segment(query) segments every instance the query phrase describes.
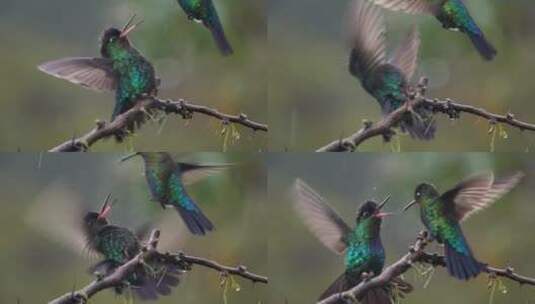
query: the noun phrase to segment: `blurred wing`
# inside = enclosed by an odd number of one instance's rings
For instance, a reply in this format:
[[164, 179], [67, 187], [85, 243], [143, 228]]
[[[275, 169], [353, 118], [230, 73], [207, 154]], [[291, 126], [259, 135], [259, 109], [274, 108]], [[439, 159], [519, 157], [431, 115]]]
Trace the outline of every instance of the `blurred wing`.
[[352, 231], [335, 211], [328, 205], [324, 199], [309, 186], [299, 179], [297, 179], [294, 186], [294, 206], [297, 213], [301, 216], [305, 223], [312, 232], [324, 245], [333, 251], [338, 254], [342, 254], [347, 247], [346, 236]]
[[473, 214], [488, 207], [507, 193], [518, 184], [525, 174], [518, 172], [510, 176], [496, 180], [492, 173], [476, 175], [463, 181], [453, 188], [442, 195], [443, 201], [454, 203], [455, 216], [457, 220], [464, 221]]
[[46, 62], [38, 66], [38, 69], [52, 76], [99, 91], [111, 91], [115, 90], [117, 85], [115, 76], [113, 71], [112, 60], [101, 58], [81, 58], [66, 58], [58, 60]]
[[176, 164], [180, 167], [181, 174], [184, 185], [190, 185], [202, 180], [203, 179], [220, 173], [233, 165], [234, 164], [203, 164], [181, 163], [180, 162]]
[[435, 14], [438, 10], [440, 6], [445, 0], [367, 0], [379, 6], [395, 11], [402, 11], [406, 13], [415, 14]]
[[28, 209], [25, 218], [25, 222], [37, 232], [48, 238], [50, 240], [58, 243], [76, 254], [84, 255], [84, 249], [86, 246], [86, 241], [82, 226], [83, 212], [80, 201], [80, 197], [67, 187], [61, 184], [52, 184], [40, 193], [33, 204]]
[[408, 80], [412, 78], [417, 67], [418, 51], [419, 51], [420, 43], [421, 42], [419, 32], [416, 26], [413, 26], [409, 34], [394, 54], [390, 62], [397, 67], [401, 69], [404, 74]]
[[353, 0], [350, 10], [350, 38], [352, 50], [351, 54], [349, 67], [351, 74], [359, 78], [367, 74], [377, 66], [385, 62], [386, 55], [384, 18], [379, 8], [364, 0]]

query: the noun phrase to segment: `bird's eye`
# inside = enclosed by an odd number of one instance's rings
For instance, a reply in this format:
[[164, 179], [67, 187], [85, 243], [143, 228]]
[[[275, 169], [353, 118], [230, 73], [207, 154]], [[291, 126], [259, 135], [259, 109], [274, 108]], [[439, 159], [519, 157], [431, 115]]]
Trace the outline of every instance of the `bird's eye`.
[[365, 217], [369, 216], [368, 215], [368, 212], [363, 212], [362, 216]]
[[416, 192], [416, 196], [420, 197], [419, 196], [422, 194], [420, 192]]

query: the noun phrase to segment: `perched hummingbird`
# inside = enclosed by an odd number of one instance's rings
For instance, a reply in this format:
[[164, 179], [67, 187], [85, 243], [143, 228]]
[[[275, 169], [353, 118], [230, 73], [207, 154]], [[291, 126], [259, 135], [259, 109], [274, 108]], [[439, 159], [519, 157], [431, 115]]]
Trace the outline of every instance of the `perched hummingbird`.
[[101, 38], [101, 58], [81, 57], [66, 58], [47, 62], [38, 66], [39, 70], [51, 75], [91, 89], [102, 91], [115, 91], [115, 106], [111, 119], [131, 109], [145, 95], [153, 96], [157, 94], [157, 88], [159, 81], [155, 76], [155, 71], [152, 65], [130, 42], [127, 36], [140, 22], [133, 24], [133, 16], [122, 29], [110, 28], [105, 31]]
[[445, 29], [460, 31], [468, 36], [482, 57], [487, 60], [491, 60], [496, 56], [497, 52], [495, 48], [486, 40], [485, 36], [472, 17], [462, 0], [367, 0], [391, 10], [402, 11], [414, 14], [427, 14], [435, 16], [440, 22]]
[[209, 29], [218, 47], [223, 55], [232, 55], [233, 50], [225, 35], [222, 25], [212, 0], [178, 0], [178, 2], [187, 15], [189, 19], [191, 19], [201, 23], [208, 29]]
[[[352, 14], [351, 37], [352, 49], [349, 62], [349, 70], [351, 74], [359, 79], [363, 88], [378, 101], [384, 115], [388, 114], [401, 107], [409, 100], [408, 95], [410, 87], [409, 82], [417, 68], [417, 60], [420, 38], [417, 30], [414, 26], [409, 35], [392, 56], [388, 60], [386, 54], [385, 29], [383, 16], [379, 8], [364, 0], [354, 0], [351, 10]], [[429, 110], [420, 106], [415, 108], [403, 118], [400, 124], [402, 131], [406, 131], [414, 138], [429, 140], [433, 138], [436, 129], [432, 114]]]
[[[309, 186], [299, 179], [294, 184], [295, 201], [294, 208], [314, 235], [328, 248], [337, 254], [345, 254], [345, 272], [334, 281], [321, 295], [319, 300], [325, 299], [333, 294], [345, 291], [361, 283], [363, 272], [373, 276], [381, 274], [385, 261], [385, 253], [380, 236], [381, 219], [390, 214], [381, 212], [389, 197], [379, 204], [369, 201], [360, 206], [357, 215], [355, 228], [350, 228], [338, 214], [334, 211], [324, 199]], [[389, 286], [370, 290], [360, 301], [369, 304], [384, 304], [391, 303], [392, 296]], [[391, 283], [398, 285], [399, 291], [410, 292], [413, 287], [399, 278]], [[345, 304], [345, 300], [341, 299], [336, 303]]]
[[[106, 275], [112, 272], [118, 267], [126, 263], [140, 253], [142, 247], [138, 238], [133, 232], [126, 228], [113, 225], [108, 223], [107, 216], [111, 210], [110, 197], [108, 196], [99, 213], [93, 212], [88, 212], [83, 219], [83, 227], [87, 242], [87, 247], [101, 255], [105, 259], [92, 267], [92, 272], [102, 275]], [[148, 265], [140, 265], [127, 279], [128, 286], [132, 288], [141, 299], [146, 300], [153, 300], [157, 299], [159, 295], [166, 295], [170, 294], [172, 288], [178, 286], [180, 275], [184, 271], [177, 266], [163, 261], [157, 257], [145, 262]], [[118, 294], [122, 293], [124, 287], [116, 287], [115, 290]]]
[[204, 215], [202, 211], [188, 194], [185, 188], [186, 185], [194, 183], [203, 178], [217, 173], [228, 167], [228, 164], [220, 165], [212, 165], [175, 162], [169, 153], [163, 152], [136, 152], [125, 157], [120, 161], [125, 161], [135, 156], [141, 156], [145, 164], [145, 174], [153, 199], [161, 204], [164, 209], [167, 206], [172, 206], [177, 210], [184, 221], [190, 232], [196, 235], [204, 235], [206, 232], [214, 229], [212, 222]]
[[431, 237], [435, 239], [444, 246], [446, 265], [449, 273], [456, 278], [466, 280], [477, 276], [486, 266], [475, 258], [459, 224], [473, 214], [489, 206], [515, 187], [523, 176], [521, 172], [501, 179], [495, 180], [492, 173], [473, 176], [461, 182], [453, 188], [441, 194], [437, 190], [433, 185], [426, 183], [418, 184], [414, 195], [415, 199], [405, 206], [404, 211], [416, 203], [420, 206], [420, 218], [430, 233]]

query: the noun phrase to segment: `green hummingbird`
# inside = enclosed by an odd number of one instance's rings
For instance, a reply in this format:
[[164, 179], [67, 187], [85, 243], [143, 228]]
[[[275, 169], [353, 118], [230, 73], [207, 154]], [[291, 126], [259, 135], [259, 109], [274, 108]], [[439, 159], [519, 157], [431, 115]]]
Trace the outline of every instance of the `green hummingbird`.
[[229, 164], [195, 164], [191, 163], [175, 162], [169, 153], [163, 152], [136, 152], [125, 157], [120, 161], [125, 161], [135, 156], [141, 156], [145, 164], [145, 176], [151, 193], [154, 200], [160, 203], [163, 208], [170, 206], [174, 207], [179, 213], [191, 233], [198, 235], [204, 235], [208, 231], [212, 231], [214, 226], [187, 192], [185, 186], [217, 173], [229, 167]]
[[[345, 291], [359, 284], [364, 273], [371, 275], [378, 275], [382, 272], [385, 261], [385, 251], [381, 241], [380, 230], [382, 219], [391, 214], [380, 211], [389, 199], [388, 196], [382, 203], [378, 204], [373, 201], [368, 201], [358, 208], [355, 228], [350, 228], [342, 219], [317, 192], [301, 180], [297, 179], [294, 185], [294, 192], [295, 196], [294, 207], [312, 233], [328, 248], [337, 254], [345, 256], [345, 272], [336, 279], [319, 297], [319, 301], [337, 293]], [[359, 299], [360, 303], [375, 304], [392, 303], [393, 295], [390, 291], [390, 285], [383, 288], [376, 288], [369, 291], [363, 298]], [[412, 286], [398, 278], [391, 283], [397, 285], [399, 290], [406, 293], [411, 291]], [[346, 300], [340, 299], [336, 304], [344, 304]]]
[[472, 17], [462, 0], [368, 0], [376, 4], [395, 11], [402, 11], [413, 14], [426, 14], [435, 16], [445, 29], [460, 31], [468, 36], [482, 57], [487, 60], [491, 60], [496, 56], [497, 52], [495, 48], [487, 40], [484, 34]]
[[[409, 93], [411, 89], [409, 82], [413, 76], [417, 67], [418, 50], [420, 45], [420, 38], [417, 28], [413, 27], [410, 33], [393, 55], [387, 58], [386, 49], [384, 18], [379, 8], [364, 0], [354, 0], [351, 9], [351, 26], [350, 31], [352, 48], [349, 61], [349, 70], [352, 75], [359, 79], [363, 89], [378, 101], [384, 115], [388, 114], [405, 105], [409, 98]], [[432, 112], [421, 106], [417, 106], [405, 115], [399, 125], [402, 131], [406, 131], [414, 138], [426, 140], [432, 139], [436, 130]]]
[[[115, 105], [111, 119], [112, 121], [119, 115], [134, 107], [143, 96], [156, 96], [159, 82], [155, 75], [154, 67], [131, 43], [127, 36], [142, 22], [132, 23], [133, 16], [121, 30], [112, 27], [106, 30], [101, 38], [100, 58], [86, 57], [72, 57], [46, 62], [38, 66], [38, 69], [52, 76], [98, 91], [115, 91]], [[138, 118], [139, 124], [144, 118]]]
[[178, 0], [178, 3], [187, 15], [189, 19], [202, 23], [211, 33], [221, 53], [226, 56], [232, 54], [233, 50], [225, 35], [222, 24], [221, 23], [219, 17], [212, 0]]
[[[113, 272], [117, 268], [129, 261], [141, 252], [142, 246], [137, 236], [130, 230], [126, 228], [113, 225], [108, 222], [107, 217], [111, 211], [110, 194], [98, 212], [89, 212], [84, 216], [83, 223], [83, 230], [86, 236], [87, 248], [101, 255], [103, 260], [91, 267], [91, 271], [100, 276], [107, 275]], [[126, 286], [130, 287], [141, 300], [155, 300], [161, 295], [166, 295], [170, 294], [172, 288], [179, 284], [180, 277], [184, 270], [177, 266], [163, 261], [157, 256], [146, 262], [146, 265], [141, 265], [128, 276]], [[121, 294], [123, 293], [124, 286], [115, 288], [116, 293]]]
[[493, 174], [489, 173], [476, 175], [461, 182], [451, 189], [441, 194], [432, 184], [424, 183], [417, 186], [414, 195], [415, 199], [404, 207], [404, 211], [417, 203], [420, 207], [420, 216], [423, 223], [430, 233], [431, 238], [435, 239], [444, 246], [445, 259], [447, 268], [450, 275], [461, 280], [466, 280], [478, 276], [484, 269], [485, 265], [475, 258], [462, 230], [460, 223], [475, 213], [490, 206], [517, 185], [524, 175], [519, 172], [504, 178], [495, 180]]

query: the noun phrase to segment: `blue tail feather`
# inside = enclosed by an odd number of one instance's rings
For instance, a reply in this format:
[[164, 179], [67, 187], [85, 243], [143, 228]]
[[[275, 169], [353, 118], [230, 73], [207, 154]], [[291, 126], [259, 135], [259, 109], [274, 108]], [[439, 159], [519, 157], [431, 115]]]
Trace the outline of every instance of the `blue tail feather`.
[[491, 60], [497, 55], [497, 51], [496, 50], [491, 43], [487, 41], [484, 35], [481, 31], [475, 31], [477, 32], [472, 32], [468, 33], [468, 35], [473, 44], [476, 48], [482, 57], [486, 60]]
[[467, 254], [461, 253], [456, 250], [446, 242], [444, 245], [445, 247], [445, 254], [446, 266], [450, 275], [461, 280], [468, 280], [476, 277], [483, 271], [484, 265], [475, 259], [469, 249]]
[[205, 235], [207, 231], [213, 231], [214, 227], [210, 220], [205, 216], [199, 208], [191, 209], [187, 209], [181, 206], [175, 206], [175, 207], [184, 221], [190, 232], [196, 235]]

